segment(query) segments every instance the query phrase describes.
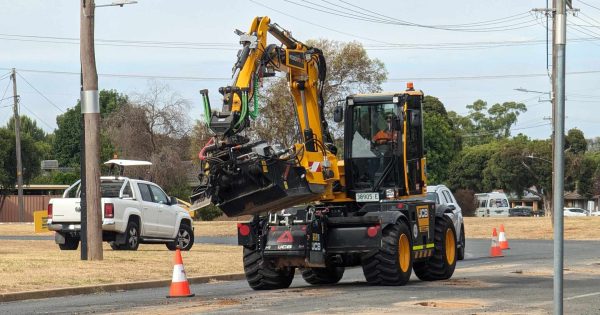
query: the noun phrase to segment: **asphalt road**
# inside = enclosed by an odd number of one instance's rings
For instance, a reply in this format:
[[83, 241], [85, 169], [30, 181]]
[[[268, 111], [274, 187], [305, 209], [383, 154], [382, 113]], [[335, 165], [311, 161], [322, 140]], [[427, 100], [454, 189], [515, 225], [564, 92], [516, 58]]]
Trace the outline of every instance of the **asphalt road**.
[[[511, 249], [505, 252], [505, 258], [487, 258], [490, 240], [467, 240], [467, 259], [458, 263], [455, 274], [449, 281], [423, 282], [413, 276], [408, 285], [401, 287], [379, 287], [366, 285], [361, 268], [348, 269], [340, 285], [317, 287], [307, 285], [298, 275], [289, 289], [257, 292], [250, 289], [245, 281], [234, 281], [191, 286], [196, 297], [185, 299], [165, 299], [169, 288], [163, 288], [14, 302], [0, 304], [0, 314], [115, 313], [141, 314], [238, 313], [250, 314], [295, 313], [354, 313], [457, 314], [552, 314], [552, 247], [552, 241], [520, 240], [510, 240]], [[565, 246], [565, 279], [564, 306], [565, 314], [600, 314], [600, 241], [566, 241]]]

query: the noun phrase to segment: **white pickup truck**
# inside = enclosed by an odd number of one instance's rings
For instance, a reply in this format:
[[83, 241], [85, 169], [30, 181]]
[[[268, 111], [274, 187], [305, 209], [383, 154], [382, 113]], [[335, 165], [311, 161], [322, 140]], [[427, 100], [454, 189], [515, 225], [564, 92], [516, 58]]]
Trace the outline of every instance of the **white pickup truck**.
[[[168, 249], [173, 250], [178, 246], [183, 250], [190, 250], [194, 242], [193, 222], [188, 212], [177, 204], [176, 198], [170, 197], [157, 185], [151, 182], [119, 176], [102, 176], [100, 184], [103, 240], [109, 242], [113, 250], [137, 250], [140, 243], [165, 243]], [[78, 181], [65, 191], [62, 198], [54, 198], [49, 201], [48, 210], [48, 226], [50, 230], [56, 231], [55, 240], [61, 250], [77, 250], [80, 241], [81, 215], [80, 182]]]

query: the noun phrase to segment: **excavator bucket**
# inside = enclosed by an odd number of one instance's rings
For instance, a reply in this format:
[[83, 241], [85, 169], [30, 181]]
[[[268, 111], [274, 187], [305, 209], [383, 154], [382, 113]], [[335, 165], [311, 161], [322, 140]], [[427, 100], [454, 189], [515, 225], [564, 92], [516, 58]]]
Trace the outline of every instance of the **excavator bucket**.
[[276, 159], [260, 159], [238, 163], [233, 167], [228, 169], [222, 168], [215, 168], [215, 172], [211, 174], [209, 184], [197, 188], [191, 197], [192, 205], [192, 210], [199, 209], [211, 203], [217, 206], [229, 217], [278, 211], [288, 207], [317, 199], [323, 191], [323, 187], [319, 185], [309, 185], [305, 178], [306, 172], [304, 168], [287, 161]]

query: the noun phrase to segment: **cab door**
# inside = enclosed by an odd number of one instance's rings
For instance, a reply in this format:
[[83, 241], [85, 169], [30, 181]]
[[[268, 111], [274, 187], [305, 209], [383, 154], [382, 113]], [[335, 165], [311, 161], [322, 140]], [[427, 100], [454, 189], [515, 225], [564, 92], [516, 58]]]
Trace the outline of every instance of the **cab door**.
[[138, 188], [141, 196], [140, 200], [142, 216], [141, 224], [142, 236], [147, 236], [154, 237], [158, 236], [159, 230], [157, 223], [158, 221], [158, 211], [157, 204], [153, 200], [152, 194], [150, 190], [149, 185], [145, 183], [137, 183]]
[[152, 194], [155, 204], [158, 210], [158, 218], [157, 222], [158, 234], [161, 237], [172, 237], [175, 231], [176, 219], [176, 211], [174, 206], [170, 205], [169, 199], [168, 197], [161, 188], [155, 185], [148, 185]]

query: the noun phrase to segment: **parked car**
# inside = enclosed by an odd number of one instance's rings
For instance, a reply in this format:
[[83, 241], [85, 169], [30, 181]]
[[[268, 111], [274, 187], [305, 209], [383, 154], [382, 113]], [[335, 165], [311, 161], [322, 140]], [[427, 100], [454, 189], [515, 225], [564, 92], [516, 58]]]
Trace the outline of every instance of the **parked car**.
[[531, 207], [517, 207], [513, 208], [510, 208], [509, 211], [509, 217], [529, 217], [533, 216], [533, 211]]
[[600, 211], [594, 211], [590, 213], [590, 216], [600, 216]]
[[486, 193], [475, 194], [477, 202], [476, 216], [481, 217], [505, 217], [509, 216], [509, 209], [508, 200], [506, 194], [499, 192], [492, 192]]
[[579, 208], [564, 208], [564, 216], [567, 217], [590, 216], [588, 210], [583, 209]]
[[[156, 183], [115, 175], [117, 176], [102, 176], [100, 185], [103, 241], [109, 242], [110, 246], [115, 250], [137, 250], [140, 243], [165, 243], [168, 249], [173, 250], [178, 246], [183, 250], [190, 250], [194, 242], [193, 222], [189, 212], [177, 205], [177, 198], [168, 196]], [[48, 226], [50, 230], [55, 231], [55, 241], [61, 250], [74, 250], [78, 248], [81, 228], [81, 216], [80, 181], [77, 181], [65, 191], [62, 198], [54, 198], [49, 201], [48, 210]], [[112, 160], [108, 162], [121, 163], [117, 165], [140, 165], [134, 163], [140, 161], [120, 160]]]
[[451, 219], [453, 223], [458, 237], [457, 242], [457, 260], [463, 260], [465, 255], [466, 242], [465, 241], [464, 223], [462, 211], [451, 191], [444, 185], [427, 185], [427, 199], [436, 202], [436, 211], [441, 211], [446, 213]]

